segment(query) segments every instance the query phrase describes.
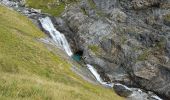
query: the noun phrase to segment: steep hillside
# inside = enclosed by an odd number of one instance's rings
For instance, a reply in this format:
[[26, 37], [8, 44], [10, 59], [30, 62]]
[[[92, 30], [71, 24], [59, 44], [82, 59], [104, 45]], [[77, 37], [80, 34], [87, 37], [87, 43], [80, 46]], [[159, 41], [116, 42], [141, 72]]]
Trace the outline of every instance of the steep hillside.
[[0, 5], [0, 100], [41, 100], [119, 100], [123, 99], [118, 96], [111, 90], [104, 88], [100, 86], [93, 85], [83, 80], [75, 74], [70, 70], [71, 65], [69, 61], [67, 61], [63, 58], [62, 58], [47, 50], [45, 46], [41, 43], [37, 41], [37, 37], [38, 38], [44, 37], [43, 33], [36, 28], [28, 19], [14, 11], [6, 8]]

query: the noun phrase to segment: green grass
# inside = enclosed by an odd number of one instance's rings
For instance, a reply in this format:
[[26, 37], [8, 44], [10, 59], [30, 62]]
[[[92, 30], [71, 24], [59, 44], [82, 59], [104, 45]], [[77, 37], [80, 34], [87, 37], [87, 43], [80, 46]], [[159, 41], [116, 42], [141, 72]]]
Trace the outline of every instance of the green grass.
[[30, 7], [32, 8], [41, 9], [43, 12], [48, 13], [54, 16], [59, 16], [64, 10], [67, 4], [74, 3], [78, 0], [65, 0], [61, 1], [57, 0], [26, 0], [26, 4]]
[[96, 9], [96, 6], [94, 1], [92, 0], [88, 0], [88, 2], [93, 9]]
[[144, 50], [142, 54], [138, 56], [137, 60], [140, 61], [142, 61], [147, 60], [151, 52], [147, 51], [149, 50]]
[[164, 17], [164, 18], [166, 21], [170, 21], [170, 14], [166, 14]]
[[101, 52], [101, 48], [99, 46], [95, 45], [89, 45], [88, 47], [91, 51], [97, 55], [99, 55]]
[[44, 37], [43, 33], [38, 29], [26, 18], [22, 16], [16, 12], [8, 9], [0, 5], [0, 100], [121, 100], [122, 98], [118, 96], [111, 90], [104, 88], [100, 86], [91, 84], [85, 81], [71, 71], [70, 68], [71, 67], [70, 62], [51, 52], [47, 50], [45, 46], [36, 40], [38, 38]]

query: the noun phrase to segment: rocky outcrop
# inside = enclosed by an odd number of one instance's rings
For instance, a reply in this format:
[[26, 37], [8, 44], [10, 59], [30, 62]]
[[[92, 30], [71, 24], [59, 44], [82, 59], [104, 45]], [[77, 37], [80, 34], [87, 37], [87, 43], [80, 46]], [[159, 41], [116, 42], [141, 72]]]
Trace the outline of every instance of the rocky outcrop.
[[115, 82], [119, 81], [129, 85], [138, 85], [147, 90], [153, 91], [170, 99], [169, 89], [168, 91], [170, 78], [169, 72], [169, 55], [170, 51], [169, 46], [169, 33], [170, 35], [169, 19], [165, 16], [169, 14], [170, 12], [166, 7], [166, 9], [161, 6], [166, 1], [156, 0], [136, 0], [128, 1], [120, 0], [122, 1], [112, 0], [108, 1], [102, 0], [92, 0], [91, 5], [88, 0], [82, 0], [79, 4], [70, 6], [63, 14], [61, 18], [64, 20], [71, 32], [68, 31], [67, 34], [69, 33], [73, 35], [70, 39], [74, 39], [76, 42], [72, 45], [78, 50], [83, 50], [84, 53], [83, 56], [85, 62], [94, 65], [98, 66], [99, 72], [104, 73], [110, 79], [105, 79], [109, 81]]
[[[139, 83], [142, 87], [144, 87], [149, 90], [153, 90], [153, 91], [165, 96], [169, 97], [169, 87], [170, 89], [169, 82], [170, 78], [169, 74], [170, 75], [169, 71], [170, 71], [166, 66], [159, 65], [155, 65], [148, 62], [140, 62], [136, 64], [134, 69], [135, 79], [135, 81]], [[138, 69], [139, 68], [141, 69]]]

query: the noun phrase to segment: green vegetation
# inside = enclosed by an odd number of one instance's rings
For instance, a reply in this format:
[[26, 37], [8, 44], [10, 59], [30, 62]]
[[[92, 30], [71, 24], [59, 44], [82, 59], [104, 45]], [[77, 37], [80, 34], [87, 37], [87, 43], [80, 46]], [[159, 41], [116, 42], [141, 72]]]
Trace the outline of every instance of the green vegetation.
[[121, 38], [121, 44], [125, 44], [126, 40], [127, 42], [127, 37], [124, 35], [122, 35]]
[[93, 9], [96, 9], [96, 6], [94, 1], [92, 0], [88, 0], [88, 2]]
[[[70, 68], [71, 67], [70, 62], [68, 62], [64, 59], [47, 50], [45, 46], [36, 40], [37, 38], [44, 37], [43, 33], [34, 26], [28, 19], [14, 11], [1, 6], [0, 7], [0, 77], [0, 100], [119, 100], [123, 99], [118, 96], [111, 90], [104, 88], [100, 86], [91, 84], [85, 81], [71, 71]], [[43, 0], [38, 0], [36, 1], [40, 2]]]
[[104, 16], [103, 12], [97, 9], [96, 10], [96, 5], [94, 1], [95, 0], [88, 0], [88, 2], [91, 7], [91, 8], [95, 10], [97, 15], [100, 16]]
[[150, 54], [151, 53], [147, 50], [144, 50], [142, 54], [138, 56], [137, 60], [142, 61], [147, 60]]
[[41, 9], [43, 12], [48, 13], [54, 16], [59, 16], [64, 10], [66, 5], [72, 3], [74, 3], [78, 0], [62, 0], [64, 1], [60, 0], [26, 0], [26, 4], [30, 7], [32, 8]]
[[101, 48], [99, 46], [95, 45], [89, 45], [88, 47], [91, 51], [97, 55], [99, 55], [101, 51]]
[[166, 14], [164, 17], [165, 21], [169, 21], [170, 23], [170, 14]]
[[159, 50], [159, 51], [163, 51], [165, 49], [166, 41], [164, 38], [161, 38], [159, 42], [156, 44], [158, 45], [156, 45]]
[[84, 15], [87, 15], [87, 13], [85, 9], [83, 8], [81, 8], [81, 12], [82, 11]]

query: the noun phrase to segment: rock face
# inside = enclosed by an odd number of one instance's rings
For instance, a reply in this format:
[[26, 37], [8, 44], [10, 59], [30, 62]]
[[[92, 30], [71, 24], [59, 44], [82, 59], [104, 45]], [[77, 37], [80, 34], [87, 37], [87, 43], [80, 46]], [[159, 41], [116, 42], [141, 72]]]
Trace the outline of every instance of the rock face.
[[[161, 6], [168, 2], [167, 0], [103, 0], [83, 0], [79, 3], [71, 6], [63, 12], [61, 18], [65, 24], [61, 25], [56, 24], [56, 28], [62, 29], [63, 33], [70, 34], [69, 39], [76, 42], [71, 42], [72, 46], [75, 52], [79, 50], [83, 50], [83, 57], [85, 62], [94, 65], [98, 66], [98, 70], [103, 74], [110, 78], [106, 78], [106, 80], [114, 82], [122, 82], [129, 85], [137, 85], [147, 90], [150, 90], [163, 96], [170, 99], [170, 64], [169, 60], [170, 54], [169, 38], [170, 34], [169, 19], [170, 9], [166, 6]], [[61, 21], [56, 20], [57, 23]]]

